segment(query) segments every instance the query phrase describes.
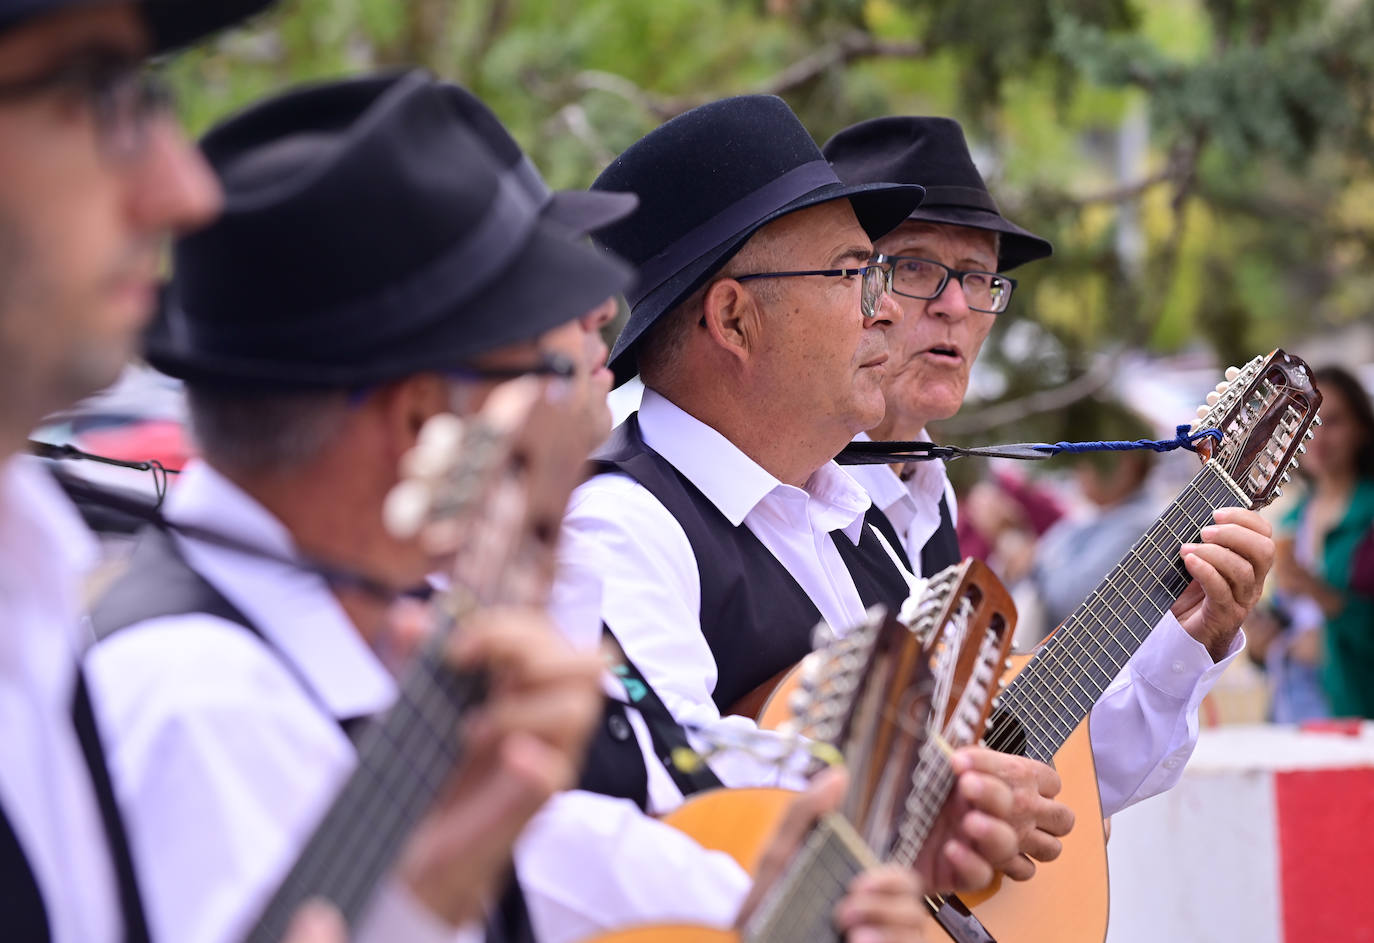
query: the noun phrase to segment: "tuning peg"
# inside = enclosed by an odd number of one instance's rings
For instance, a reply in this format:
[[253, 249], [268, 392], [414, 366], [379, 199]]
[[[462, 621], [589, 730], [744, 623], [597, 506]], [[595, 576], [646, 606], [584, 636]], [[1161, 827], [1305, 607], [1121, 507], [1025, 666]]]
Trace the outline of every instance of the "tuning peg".
[[1306, 453], [1307, 449], [1305, 444], [1299, 443], [1296, 449], [1297, 454], [1301, 455]]
[[1323, 423], [1321, 416], [1318, 415], [1313, 418], [1313, 426], [1321, 426]]
[[394, 486], [385, 498], [383, 510], [383, 519], [388, 532], [399, 539], [405, 539], [415, 536], [419, 531], [430, 508], [430, 489], [421, 481], [414, 479], [407, 479]]
[[1286, 485], [1291, 481], [1291, 477], [1289, 473], [1285, 472], [1280, 479], [1280, 485]]
[[1226, 370], [1224, 374], [1228, 381], [1232, 381], [1240, 374], [1240, 369], [1234, 366], [1230, 366]]
[[1207, 394], [1206, 399], [1208, 406], [1215, 406], [1220, 398], [1220, 394], [1216, 392], [1211, 392]]
[[1204, 419], [1210, 411], [1208, 406], [1199, 406], [1196, 413], [1198, 419]]
[[1282, 488], [1276, 487], [1274, 490], [1274, 497], [1277, 498], [1281, 497], [1283, 493]]

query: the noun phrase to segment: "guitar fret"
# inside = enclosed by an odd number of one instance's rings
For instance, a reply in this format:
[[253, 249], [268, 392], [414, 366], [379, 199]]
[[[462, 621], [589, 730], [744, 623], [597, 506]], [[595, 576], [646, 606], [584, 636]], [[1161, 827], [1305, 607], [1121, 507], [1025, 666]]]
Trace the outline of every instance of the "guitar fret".
[[[1050, 760], [1171, 606], [1189, 580], [1176, 551], [1180, 544], [1197, 541], [1201, 527], [1210, 522], [1213, 510], [1235, 500], [1231, 488], [1211, 466], [1205, 466], [1193, 480], [1007, 688], [1002, 697], [1001, 707], [1025, 726], [1027, 753], [1040, 760]], [[1010, 746], [1010, 732], [988, 738], [989, 745], [998, 748]]]

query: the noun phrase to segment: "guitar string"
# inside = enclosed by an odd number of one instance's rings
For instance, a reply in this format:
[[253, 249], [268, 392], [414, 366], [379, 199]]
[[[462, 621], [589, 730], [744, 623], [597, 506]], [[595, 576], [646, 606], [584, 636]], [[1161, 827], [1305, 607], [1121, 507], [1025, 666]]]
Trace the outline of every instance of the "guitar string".
[[[1056, 645], [1053, 636], [1047, 645], [1054, 646], [1041, 652], [1045, 656], [1036, 673], [1029, 664], [1021, 676], [1027, 679], [1019, 685], [1014, 680], [1002, 702], [1010, 708], [1023, 706], [1021, 692], [1028, 691], [1044, 696], [1047, 691], [1052, 694], [1063, 687], [1064, 679], [1071, 671], [1068, 662], [1073, 657], [1073, 649], [1083, 647], [1112, 659], [1102, 639], [1095, 647], [1091, 643], [1096, 633], [1082, 631], [1090, 617], [1107, 629], [1097, 610], [1098, 606], [1106, 600], [1103, 593], [1095, 592], [1065, 625], [1065, 638]], [[1066, 737], [1081, 720], [1081, 716], [1065, 729], [1064, 700], [1056, 694], [1052, 699], [1059, 702], [1059, 710], [1055, 710], [1053, 704], [1047, 705], [1055, 716], [1053, 722], [1041, 710], [1033, 710], [1031, 714], [1038, 714], [1043, 727], [1052, 727], [1056, 735]], [[1202, 494], [1191, 484], [1178, 503], [1187, 511], [1199, 502], [1191, 499], [1190, 491]], [[1160, 518], [1164, 527], [1168, 528], [1171, 509]], [[1135, 558], [1140, 559], [1136, 549], [1127, 556], [1127, 565]], [[1107, 638], [1121, 644], [1114, 632], [1108, 629]], [[1011, 734], [996, 739], [998, 747], [1004, 745]], [[1148, 547], [1153, 542], [1148, 539], [1143, 542]], [[1075, 714], [1082, 710], [1083, 705], [1078, 705]]]
[[[1079, 648], [1092, 652], [1095, 665], [1097, 655], [1106, 655], [1109, 664], [1115, 662], [1107, 648], [1108, 640], [1099, 638], [1096, 646], [1090, 644], [1098, 634], [1084, 630], [1084, 623], [1091, 616], [1104, 628], [1108, 628], [1096, 610], [1105, 601], [1102, 593], [1095, 591], [1064, 625], [1061, 639], [1052, 636], [1041, 651], [1004, 692], [1000, 705], [1009, 711], [1031, 707], [1029, 720], [1040, 720], [1043, 727], [1052, 727], [1055, 735], [1064, 738], [1080, 723], [1084, 713], [1065, 729], [1067, 719], [1080, 711], [1081, 704], [1066, 713], [1067, 701], [1057, 693], [1075, 668], [1082, 672], [1085, 666], [1073, 650]], [[1156, 532], [1162, 529], [1172, 537], [1181, 538], [1171, 521], [1176, 512], [1182, 511], [1184, 526], [1195, 525], [1199, 512], [1221, 495], [1210, 494], [1200, 486], [1205, 476], [1216, 476], [1205, 467], [1116, 569], [1144, 561], [1143, 550], [1151, 550], [1168, 559]], [[988, 742], [994, 748], [1009, 746], [1014, 734], [1008, 725], [1001, 736], [994, 735]], [[1107, 638], [1127, 650], [1114, 631], [1108, 629]], [[1058, 708], [1048, 702], [1042, 710], [1037, 703], [1039, 699], [1058, 702]], [[1124, 595], [1118, 586], [1113, 586], [1119, 595]], [[1172, 569], [1174, 560], [1169, 559], [1167, 565]], [[1116, 575], [1115, 569], [1108, 580]]]
[[[396, 705], [375, 723], [378, 729], [368, 750], [360, 751], [358, 763], [313, 840], [268, 908], [290, 913], [303, 897], [322, 891], [347, 914], [355, 918], [395, 848], [404, 840], [403, 827], [419, 819], [445, 785], [459, 750], [455, 729], [459, 711], [439, 680], [449, 678], [436, 653], [432, 661], [423, 657], [401, 687]], [[489, 552], [492, 543], [505, 544], [504, 551], [482, 555], [485, 561], [511, 558], [512, 545], [499, 534], [489, 534], [495, 541], [479, 541]], [[358, 822], [368, 822], [371, 828], [357, 828]], [[453, 621], [444, 617], [447, 629]], [[477, 583], [484, 576], [479, 569]]]

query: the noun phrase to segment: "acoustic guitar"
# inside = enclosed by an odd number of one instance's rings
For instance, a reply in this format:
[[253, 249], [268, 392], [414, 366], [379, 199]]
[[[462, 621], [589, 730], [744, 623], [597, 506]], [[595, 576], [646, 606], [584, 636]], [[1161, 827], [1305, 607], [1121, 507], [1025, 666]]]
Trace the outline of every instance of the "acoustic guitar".
[[1318, 419], [1321, 396], [1305, 363], [1279, 349], [1229, 373], [1195, 428], [1218, 428], [1224, 436], [1213, 448], [1199, 447], [1204, 467], [1077, 610], [1033, 654], [1016, 659], [1011, 678], [996, 705], [986, 737], [987, 746], [1055, 764], [1065, 786], [1058, 798], [1075, 809], [1078, 824], [1064, 840], [1060, 858], [1040, 864], [1029, 882], [1012, 882], [1000, 876], [982, 892], [937, 899], [936, 918], [952, 939], [962, 943], [1099, 943], [1106, 937], [1108, 901], [1105, 837], [1087, 721], [1091, 708], [1191, 581], [1178, 554], [1183, 543], [1199, 541], [1201, 528], [1211, 523], [1213, 511], [1226, 505], [1260, 509], [1279, 494]]
[[443, 643], [471, 610], [496, 603], [541, 604], [546, 600], [553, 572], [555, 543], [567, 499], [581, 477], [575, 419], [569, 398], [559, 389], [562, 380], [525, 377], [498, 385], [478, 414], [463, 421], [447, 414], [434, 417], [422, 431], [419, 443], [402, 465], [403, 480], [387, 499], [387, 525], [400, 537], [418, 536], [427, 550], [448, 560], [449, 587], [431, 601], [432, 633], [401, 682], [397, 703], [369, 725], [358, 742], [358, 764], [246, 938], [247, 943], [277, 943], [302, 902], [314, 898], [327, 900], [355, 927], [381, 878], [390, 871], [407, 837], [447, 785], [464, 749], [458, 726], [464, 713], [483, 699], [486, 687], [482, 673], [455, 673], [442, 658]]
[[[954, 781], [944, 738], [976, 737], [988, 716], [1014, 628], [1014, 608], [997, 578], [980, 561], [966, 561], [930, 581], [911, 609], [919, 632], [875, 606], [864, 623], [806, 658], [793, 702], [797, 710], [792, 733], [833, 740], [852, 773], [841, 811], [822, 818], [783, 874], [739, 930], [722, 931], [694, 926], [640, 927], [598, 937], [596, 943], [708, 943], [837, 940], [832, 913], [854, 876], [885, 859], [911, 866], [917, 858]], [[706, 847], [730, 853], [746, 870], [755, 871], [767, 842], [796, 794], [785, 789], [718, 790], [695, 797], [665, 819]]]

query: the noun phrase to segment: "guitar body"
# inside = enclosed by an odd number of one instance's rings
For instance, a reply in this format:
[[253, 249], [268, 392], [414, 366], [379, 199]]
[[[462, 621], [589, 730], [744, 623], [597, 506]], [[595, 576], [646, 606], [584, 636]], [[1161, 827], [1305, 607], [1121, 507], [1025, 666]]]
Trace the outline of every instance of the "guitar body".
[[[1063, 851], [1055, 862], [1036, 862], [1036, 873], [1030, 881], [1016, 882], [998, 875], [985, 890], [957, 895], [988, 934], [949, 935], [960, 943], [992, 940], [998, 943], [1102, 943], [1106, 936], [1108, 917], [1108, 881], [1105, 833], [1087, 720], [1082, 721], [1055, 755], [1053, 763], [1064, 784], [1058, 799], [1075, 810], [1075, 827], [1062, 839]], [[1014, 656], [1011, 674], [1019, 673], [1032, 656]]]
[[740, 789], [716, 789], [701, 793], [689, 799], [661, 820], [695, 839], [704, 848], [729, 854], [749, 873], [755, 873], [764, 850], [783, 819], [788, 807], [797, 797], [797, 792], [779, 788], [744, 788]]

